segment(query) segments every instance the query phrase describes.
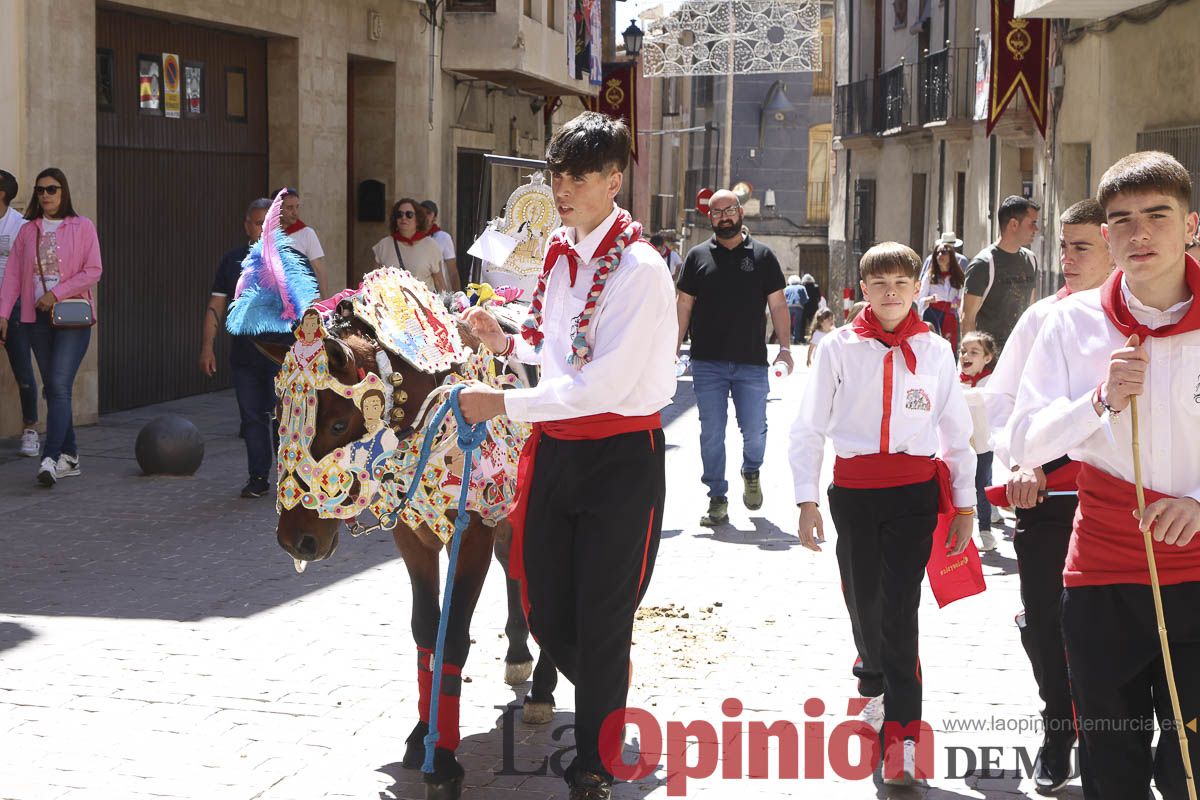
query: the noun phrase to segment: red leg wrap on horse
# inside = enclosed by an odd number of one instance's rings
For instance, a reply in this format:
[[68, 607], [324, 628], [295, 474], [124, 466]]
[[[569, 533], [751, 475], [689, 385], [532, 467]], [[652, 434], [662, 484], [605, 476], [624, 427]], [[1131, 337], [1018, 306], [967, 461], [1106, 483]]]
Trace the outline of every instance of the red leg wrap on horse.
[[444, 663], [438, 705], [438, 737], [437, 747], [452, 751], [456, 750], [460, 742], [460, 732], [459, 728], [460, 716], [461, 666]]
[[431, 665], [433, 652], [423, 648], [418, 648], [418, 659], [419, 717], [420, 721], [428, 723], [429, 718], [432, 693], [433, 675]]

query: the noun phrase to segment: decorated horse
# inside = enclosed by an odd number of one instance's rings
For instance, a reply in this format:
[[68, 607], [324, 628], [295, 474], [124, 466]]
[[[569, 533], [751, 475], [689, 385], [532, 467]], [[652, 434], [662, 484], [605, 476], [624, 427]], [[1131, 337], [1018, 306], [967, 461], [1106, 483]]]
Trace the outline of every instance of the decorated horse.
[[[295, 333], [294, 345], [258, 342], [260, 348], [283, 366], [276, 381], [280, 441], [277, 462], [277, 542], [293, 559], [297, 570], [334, 555], [343, 522], [354, 536], [389, 529], [410, 575], [413, 603], [411, 625], [417, 651], [418, 719], [408, 738], [402, 764], [408, 769], [421, 769], [434, 706], [437, 737], [432, 762], [425, 760], [426, 799], [443, 800], [460, 797], [464, 771], [457, 760], [461, 671], [470, 650], [470, 623], [493, 555], [507, 568], [510, 529], [506, 517], [514, 495], [518, 457], [529, 427], [502, 417], [490, 422], [471, 464], [469, 483], [463, 492], [464, 455], [457, 445], [455, 416], [435, 413], [456, 384], [469, 380], [509, 389], [520, 383], [448, 310], [445, 304], [405, 270], [381, 269], [368, 274], [359, 287], [320, 304], [315, 281], [278, 226], [278, 197], [264, 224], [263, 237], [248, 255], [226, 327], [239, 334]], [[534, 677], [523, 711], [524, 721], [537, 724], [551, 721], [557, 672], [544, 651], [534, 668], [518, 583], [506, 577], [508, 601], [505, 681], [514, 686]], [[434, 653], [441, 616], [439, 556], [456, 535], [461, 537], [446, 616], [440, 677], [435, 681]], [[469, 515], [464, 527], [457, 515]]]

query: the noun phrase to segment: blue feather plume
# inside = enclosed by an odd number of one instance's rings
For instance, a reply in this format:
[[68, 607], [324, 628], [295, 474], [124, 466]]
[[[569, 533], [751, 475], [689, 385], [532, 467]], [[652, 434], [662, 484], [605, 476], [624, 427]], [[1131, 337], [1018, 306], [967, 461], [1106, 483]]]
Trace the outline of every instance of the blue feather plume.
[[[291, 307], [301, 312], [319, 298], [319, 288], [315, 276], [303, 257], [294, 250], [290, 238], [281, 230], [275, 229], [254, 244], [243, 262], [236, 296], [227, 318], [226, 327], [229, 332], [236, 335], [254, 335], [291, 332], [298, 318], [298, 313], [288, 314], [285, 310], [284, 291]], [[273, 235], [273, 244], [283, 269], [284, 285], [274, 286], [263, 257], [264, 242], [269, 235]]]

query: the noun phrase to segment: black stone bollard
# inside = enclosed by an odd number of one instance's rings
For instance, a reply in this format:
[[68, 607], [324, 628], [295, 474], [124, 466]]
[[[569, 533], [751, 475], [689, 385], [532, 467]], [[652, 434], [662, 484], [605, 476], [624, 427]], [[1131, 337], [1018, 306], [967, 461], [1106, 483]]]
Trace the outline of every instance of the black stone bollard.
[[138, 434], [135, 445], [136, 460], [146, 475], [192, 475], [200, 466], [204, 453], [203, 437], [191, 421], [179, 415], [168, 414], [156, 418], [145, 425]]

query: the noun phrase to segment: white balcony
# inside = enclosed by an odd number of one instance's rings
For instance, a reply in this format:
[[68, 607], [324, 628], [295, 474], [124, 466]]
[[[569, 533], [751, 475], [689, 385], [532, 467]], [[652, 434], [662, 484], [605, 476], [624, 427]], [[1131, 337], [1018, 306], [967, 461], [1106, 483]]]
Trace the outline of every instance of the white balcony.
[[595, 95], [598, 91], [585, 80], [574, 80], [568, 70], [568, 45], [566, 37], [566, 4], [560, 0], [460, 0], [446, 5], [442, 66], [448, 71], [541, 95]]
[[1101, 19], [1124, 12], [1145, 4], [1146, 0], [1015, 0], [1015, 16], [1021, 18]]

